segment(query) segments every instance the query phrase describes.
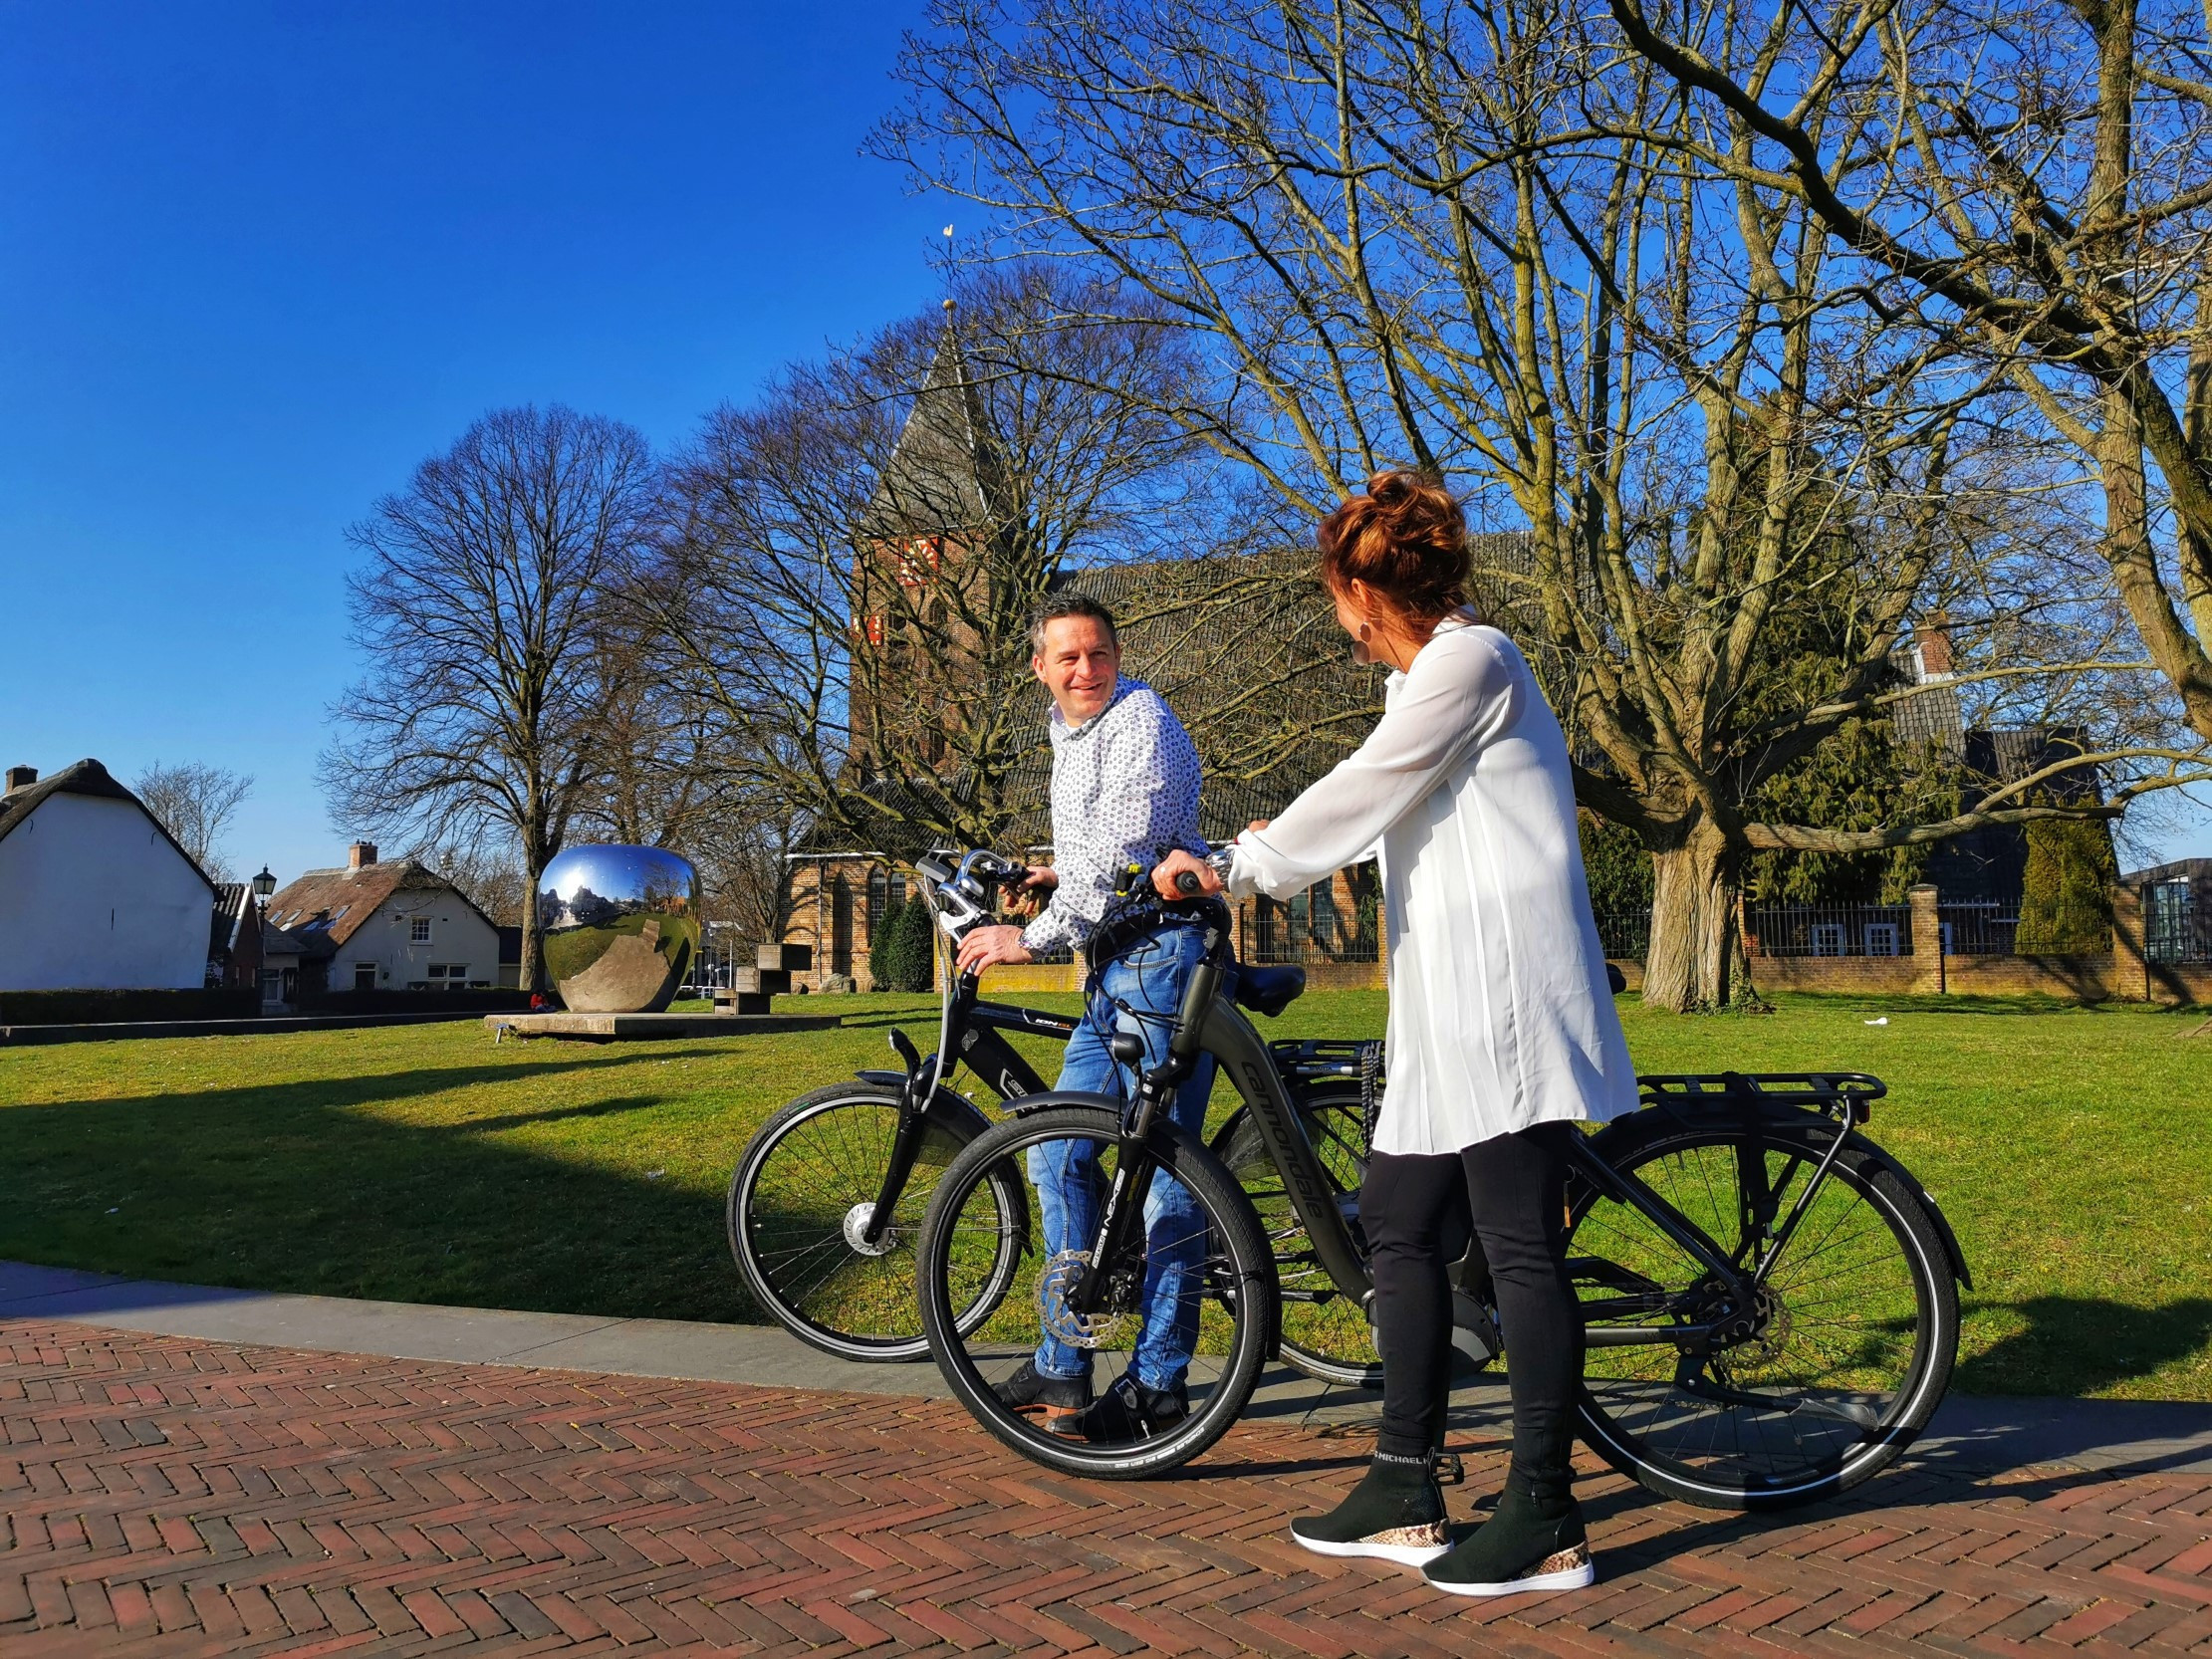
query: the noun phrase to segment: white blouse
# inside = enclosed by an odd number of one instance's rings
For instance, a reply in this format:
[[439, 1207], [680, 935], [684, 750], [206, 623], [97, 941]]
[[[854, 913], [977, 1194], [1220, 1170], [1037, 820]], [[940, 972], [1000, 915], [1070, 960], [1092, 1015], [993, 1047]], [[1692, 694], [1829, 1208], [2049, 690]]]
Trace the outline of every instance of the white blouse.
[[1444, 1154], [1549, 1120], [1607, 1120], [1636, 1106], [1636, 1083], [1588, 897], [1565, 735], [1511, 638], [1461, 612], [1443, 619], [1407, 670], [1389, 675], [1383, 716], [1360, 748], [1297, 799], [1263, 831], [1246, 830], [1235, 843], [1226, 885], [1239, 897], [1259, 890], [1283, 899], [1343, 867], [1379, 854], [1387, 929], [1387, 1082], [1373, 1146], [1389, 1154]]

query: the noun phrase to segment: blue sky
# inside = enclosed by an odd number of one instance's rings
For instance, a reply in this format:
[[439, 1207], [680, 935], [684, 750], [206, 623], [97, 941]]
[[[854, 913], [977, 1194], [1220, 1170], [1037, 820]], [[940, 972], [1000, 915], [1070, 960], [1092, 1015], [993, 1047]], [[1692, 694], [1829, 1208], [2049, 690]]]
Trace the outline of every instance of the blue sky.
[[[723, 398], [745, 398], [774, 367], [933, 301], [929, 258], [952, 207], [906, 194], [897, 170], [855, 151], [895, 93], [886, 74], [919, 0], [839, 5], [495, 3], [0, 0], [0, 763], [54, 768], [91, 754], [126, 780], [153, 759], [213, 761], [257, 778], [227, 846], [241, 871], [267, 860], [281, 877], [339, 854], [312, 776], [327, 709], [359, 671], [344, 642], [345, 527], [488, 407], [551, 399], [628, 420], [664, 446]], [[2185, 815], [2150, 850], [2212, 853], [2212, 812]]]
[[634, 422], [658, 445], [677, 441], [718, 400], [746, 397], [775, 366], [933, 301], [928, 259], [949, 211], [855, 149], [895, 93], [886, 75], [915, 4], [671, 4], [53, 3], [0, 2], [0, 765], [59, 766], [91, 754], [126, 779], [152, 759], [213, 761], [258, 779], [228, 845], [234, 863], [287, 873], [337, 857], [312, 771], [327, 708], [359, 670], [344, 644], [345, 527], [489, 406], [554, 399]]

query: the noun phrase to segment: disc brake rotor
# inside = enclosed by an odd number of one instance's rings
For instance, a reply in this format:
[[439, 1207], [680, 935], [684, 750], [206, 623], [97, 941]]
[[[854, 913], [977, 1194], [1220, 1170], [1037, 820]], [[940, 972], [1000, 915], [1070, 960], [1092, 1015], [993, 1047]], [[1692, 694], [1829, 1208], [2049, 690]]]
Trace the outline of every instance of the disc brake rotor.
[[1041, 1277], [1038, 1296], [1041, 1324], [1050, 1335], [1073, 1347], [1089, 1349], [1121, 1347], [1135, 1332], [1136, 1321], [1130, 1309], [1107, 1307], [1087, 1315], [1070, 1304], [1068, 1298], [1083, 1280], [1092, 1260], [1090, 1251], [1064, 1250], [1050, 1258]]

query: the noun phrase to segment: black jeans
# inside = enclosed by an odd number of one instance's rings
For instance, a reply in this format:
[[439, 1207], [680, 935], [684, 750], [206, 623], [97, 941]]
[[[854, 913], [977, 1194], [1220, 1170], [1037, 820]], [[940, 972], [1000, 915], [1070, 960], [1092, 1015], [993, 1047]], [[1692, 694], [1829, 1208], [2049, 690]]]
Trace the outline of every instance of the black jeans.
[[1570, 1485], [1574, 1408], [1584, 1363], [1584, 1327], [1565, 1262], [1564, 1198], [1570, 1123], [1547, 1123], [1440, 1156], [1372, 1154], [1360, 1192], [1360, 1219], [1370, 1247], [1377, 1331], [1384, 1371], [1384, 1404], [1377, 1450], [1399, 1457], [1421, 1456], [1442, 1446], [1451, 1367], [1452, 1301], [1448, 1270], [1472, 1224], [1495, 1286], [1500, 1324], [1507, 1334], [1514, 1431], [1510, 1480], [1544, 1501], [1564, 1501]]

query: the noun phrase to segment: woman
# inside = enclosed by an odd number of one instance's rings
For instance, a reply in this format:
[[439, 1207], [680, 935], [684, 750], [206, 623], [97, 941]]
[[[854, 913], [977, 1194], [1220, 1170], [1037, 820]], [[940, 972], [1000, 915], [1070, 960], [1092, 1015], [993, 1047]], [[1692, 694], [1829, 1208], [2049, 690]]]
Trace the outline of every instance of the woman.
[[[1232, 894], [1287, 897], [1344, 866], [1380, 854], [1388, 959], [1387, 1087], [1359, 1203], [1376, 1285], [1372, 1306], [1384, 1368], [1384, 1408], [1376, 1452], [1365, 1478], [1334, 1513], [1293, 1523], [1295, 1540], [1315, 1551], [1422, 1564], [1431, 1584], [1474, 1595], [1583, 1587], [1596, 1578], [1582, 1519], [1571, 1494], [1573, 1413], [1584, 1360], [1581, 1317], [1564, 1259], [1565, 1154], [1577, 1120], [1605, 1120], [1635, 1106], [1635, 1082], [1588, 899], [1565, 737], [1517, 647], [1468, 608], [1466, 531], [1459, 507], [1443, 489], [1406, 472], [1380, 472], [1320, 526], [1321, 572], [1358, 660], [1389, 664], [1384, 715], [1361, 748], [1275, 818], [1237, 838], [1225, 882]], [[1515, 1439], [1505, 1493], [1492, 1518], [1456, 1548], [1446, 1546], [1445, 1509], [1434, 1471], [1448, 1400], [1452, 1313], [1446, 1248], [1466, 1204], [1487, 1259], [1508, 1343]], [[1224, 884], [1196, 858], [1176, 852], [1156, 872], [1162, 894], [1188, 869], [1212, 892]]]

